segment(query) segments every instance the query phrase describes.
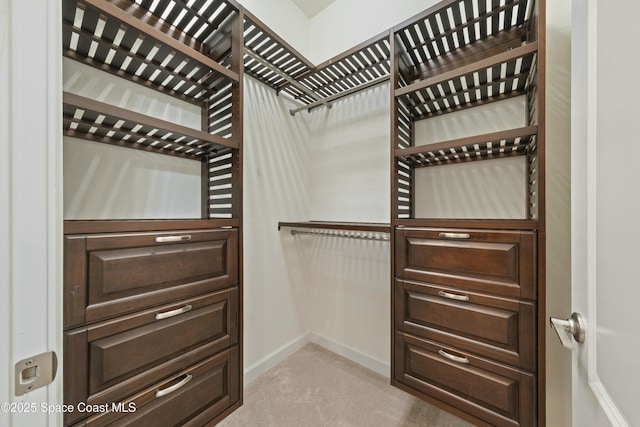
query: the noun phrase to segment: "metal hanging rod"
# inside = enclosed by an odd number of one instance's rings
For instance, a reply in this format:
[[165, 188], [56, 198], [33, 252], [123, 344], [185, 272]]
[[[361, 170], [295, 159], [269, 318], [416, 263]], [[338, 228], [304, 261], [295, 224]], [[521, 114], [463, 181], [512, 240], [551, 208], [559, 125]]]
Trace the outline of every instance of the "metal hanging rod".
[[319, 103], [318, 105], [322, 104], [322, 98], [308, 88], [289, 76], [284, 72], [276, 67], [260, 56], [252, 50], [247, 47], [244, 48], [244, 53], [248, 56], [273, 72], [277, 74], [284, 79], [290, 84], [314, 99]]
[[348, 238], [367, 240], [384, 241], [390, 241], [390, 233], [374, 232], [367, 232], [343, 230], [301, 230], [291, 229], [291, 235], [313, 235]]
[[293, 117], [297, 113], [304, 110], [310, 110], [315, 107], [325, 104], [330, 108], [331, 106], [330, 102], [337, 99], [345, 97], [371, 87], [381, 84], [390, 80], [390, 76], [386, 75], [349, 89], [331, 96], [326, 97], [302, 107], [292, 110], [290, 110], [290, 113]]

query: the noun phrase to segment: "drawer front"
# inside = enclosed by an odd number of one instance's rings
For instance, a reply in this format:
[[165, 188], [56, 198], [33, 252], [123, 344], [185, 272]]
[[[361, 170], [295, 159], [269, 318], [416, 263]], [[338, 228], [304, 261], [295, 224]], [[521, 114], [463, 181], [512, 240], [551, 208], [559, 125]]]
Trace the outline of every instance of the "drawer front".
[[110, 403], [123, 398], [169, 375], [233, 345], [238, 343], [238, 293], [236, 288], [183, 301], [65, 333], [65, 354], [78, 356], [79, 360], [71, 358], [73, 365], [65, 366], [65, 382], [70, 385], [65, 403], [76, 404], [83, 401], [92, 404]]
[[[394, 380], [406, 385], [419, 392], [462, 410], [479, 419], [496, 426], [535, 426], [535, 401], [536, 397], [535, 378], [532, 374], [491, 362], [487, 360], [469, 355], [431, 341], [396, 332], [395, 343], [395, 357]], [[450, 360], [457, 357], [467, 363]]]
[[209, 292], [236, 284], [238, 280], [238, 234], [236, 230], [192, 230], [175, 233], [142, 233], [81, 236], [65, 236], [65, 328], [98, 321], [184, 298]]
[[531, 302], [499, 297], [447, 287], [397, 280], [395, 284], [395, 328], [416, 335], [515, 366], [532, 371], [536, 371], [536, 305]]
[[122, 408], [136, 407], [134, 412], [113, 412], [96, 414], [86, 420], [86, 427], [115, 426], [157, 427], [185, 425], [192, 424], [203, 425], [214, 418], [239, 400], [239, 360], [237, 346], [219, 354], [173, 376], [125, 400], [119, 402]]
[[395, 260], [397, 277], [450, 286], [472, 289], [519, 298], [536, 299], [536, 277], [535, 273], [536, 257], [536, 240], [534, 232], [522, 231], [469, 230], [461, 229], [399, 228], [396, 232], [396, 250]]

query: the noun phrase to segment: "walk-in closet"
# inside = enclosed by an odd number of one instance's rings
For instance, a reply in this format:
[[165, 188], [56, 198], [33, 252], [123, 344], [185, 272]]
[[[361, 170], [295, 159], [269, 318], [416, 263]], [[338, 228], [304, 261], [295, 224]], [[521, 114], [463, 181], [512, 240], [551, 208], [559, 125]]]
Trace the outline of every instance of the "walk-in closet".
[[[149, 425], [284, 425], [288, 422], [254, 408], [243, 392], [269, 378], [282, 390], [257, 389], [248, 396], [261, 396], [258, 408], [286, 408], [291, 398], [292, 414], [314, 399], [314, 387], [345, 392], [344, 405], [361, 393], [354, 376], [352, 392], [339, 382], [357, 371], [373, 389], [371, 396], [396, 406], [376, 405], [389, 419], [365, 408], [361, 424], [344, 415], [346, 425], [414, 425], [422, 421], [442, 425], [544, 426], [548, 421], [547, 370], [547, 303], [557, 271], [547, 280], [547, 190], [558, 161], [547, 130], [547, 6], [552, 0], [425, 0], [371, 4], [358, 0], [311, 2], [299, 0], [61, 0], [62, 12], [63, 248], [63, 400], [68, 405], [118, 405], [115, 410], [64, 413], [64, 426]], [[286, 373], [310, 364], [309, 381], [288, 391]], [[333, 425], [341, 420], [312, 415], [319, 408], [298, 414], [300, 425]], [[557, 70], [549, 69], [550, 80], [557, 84]], [[552, 187], [548, 195], [555, 204], [557, 191]], [[549, 36], [561, 46], [563, 34]]]

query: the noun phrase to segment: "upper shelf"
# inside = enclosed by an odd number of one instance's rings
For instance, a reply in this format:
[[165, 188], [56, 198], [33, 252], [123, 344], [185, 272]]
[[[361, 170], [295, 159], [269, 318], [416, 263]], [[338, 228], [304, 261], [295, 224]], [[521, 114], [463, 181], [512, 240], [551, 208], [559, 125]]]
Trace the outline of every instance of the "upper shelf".
[[238, 149], [238, 143], [209, 133], [186, 127], [104, 103], [69, 93], [63, 93], [63, 124], [65, 135], [105, 143], [192, 159], [201, 160], [205, 159], [207, 154], [221, 154], [230, 149]]
[[395, 156], [405, 159], [415, 167], [423, 167], [470, 161], [505, 157], [524, 154], [535, 145], [538, 126], [526, 127], [464, 138], [432, 144], [407, 148], [400, 148], [395, 150]]
[[238, 11], [236, 6], [226, 1], [217, 0], [160, 0], [63, 0], [63, 39], [64, 55], [95, 67], [187, 101], [197, 103], [203, 103], [210, 94], [227, 85], [229, 81], [239, 81], [239, 75], [230, 69], [230, 26]]
[[530, 21], [536, 0], [446, 0], [394, 28], [397, 53], [398, 78], [396, 84], [395, 95], [402, 104], [411, 120], [419, 120], [515, 96], [524, 95], [534, 80], [538, 47], [534, 26]]
[[444, 0], [431, 8], [395, 27], [394, 32], [398, 43], [399, 65], [408, 81], [403, 84], [410, 84], [412, 80], [425, 78], [441, 72], [445, 69], [457, 68], [464, 59], [480, 55], [491, 49], [505, 50], [514, 46], [514, 40], [531, 41], [536, 36], [525, 26], [532, 14], [534, 0]]
[[292, 82], [311, 71], [313, 64], [304, 57], [286, 42], [271, 30], [261, 21], [249, 12], [245, 10], [244, 36], [245, 50], [244, 61], [245, 73], [254, 77], [277, 91], [283, 91], [304, 102], [311, 102], [316, 99], [295, 86]]
[[401, 100], [409, 111], [411, 118], [415, 120], [434, 116], [514, 96], [524, 95], [530, 83], [537, 55], [538, 45], [536, 41], [526, 44], [435, 76], [421, 80], [395, 90], [395, 96]]
[[249, 12], [245, 11], [245, 72], [271, 87], [278, 92], [283, 91], [310, 108], [315, 105], [326, 104], [332, 100], [351, 93], [354, 89], [367, 87], [388, 78], [390, 70], [390, 54], [389, 31], [385, 32], [317, 66], [314, 65]]

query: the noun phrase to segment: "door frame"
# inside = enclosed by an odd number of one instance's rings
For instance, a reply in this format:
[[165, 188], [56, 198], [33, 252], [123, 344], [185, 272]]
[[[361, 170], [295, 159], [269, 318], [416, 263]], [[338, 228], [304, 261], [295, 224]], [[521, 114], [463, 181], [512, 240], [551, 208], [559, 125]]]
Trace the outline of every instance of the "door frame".
[[[37, 405], [34, 413], [0, 411], [0, 424], [7, 426], [33, 425], [62, 426], [62, 414], [41, 410], [41, 404], [57, 405], [62, 403], [62, 235], [63, 231], [62, 164], [62, 65], [61, 6], [58, 0], [1, 0], [0, 5], [0, 282], [0, 364], [0, 402], [24, 402]], [[55, 351], [58, 357], [58, 367], [55, 381], [50, 385], [18, 397], [14, 396], [13, 366], [18, 361], [47, 351]]]

